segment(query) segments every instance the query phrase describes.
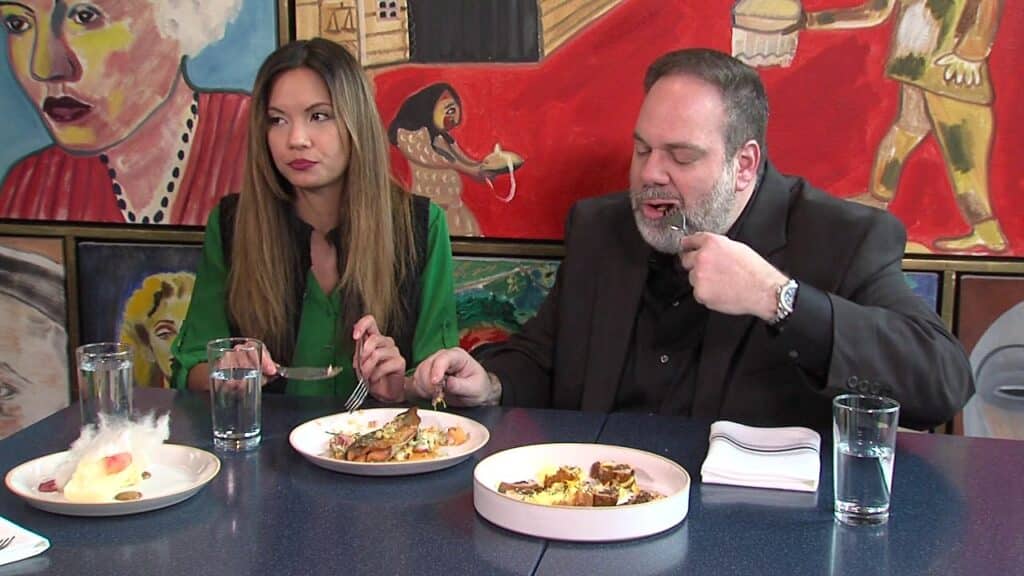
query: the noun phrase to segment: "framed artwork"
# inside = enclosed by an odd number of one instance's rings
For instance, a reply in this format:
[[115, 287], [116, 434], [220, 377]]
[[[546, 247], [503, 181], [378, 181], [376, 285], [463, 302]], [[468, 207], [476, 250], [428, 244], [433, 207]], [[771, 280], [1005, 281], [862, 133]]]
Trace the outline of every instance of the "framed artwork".
[[136, 386], [167, 387], [170, 375], [170, 346], [177, 334], [187, 312], [203, 247], [196, 245], [80, 242], [77, 251], [81, 342], [120, 341], [130, 344], [134, 351], [134, 377]]
[[4, 327], [0, 332], [0, 440], [68, 405], [70, 388], [63, 242], [61, 238], [0, 236], [0, 313]]
[[446, 209], [453, 236], [536, 240], [561, 238], [563, 221], [573, 201], [628, 188], [633, 126], [642, 97], [644, 68], [660, 54], [684, 47], [709, 47], [729, 52], [760, 70], [772, 108], [767, 138], [768, 156], [781, 171], [805, 176], [809, 182], [837, 196], [889, 210], [907, 225], [911, 254], [1024, 256], [1024, 206], [1016, 201], [1022, 189], [1014, 156], [1016, 136], [1024, 122], [1024, 111], [1013, 99], [1024, 80], [1016, 71], [1024, 11], [1006, 9], [1003, 0], [948, 1], [902, 0], [852, 3], [835, 0], [714, 0], [706, 2], [651, 2], [644, 0], [453, 0], [440, 6], [431, 0], [295, 0], [297, 37], [325, 36], [347, 45], [374, 77], [380, 114], [389, 131], [395, 176]]
[[957, 321], [957, 332], [970, 358], [976, 391], [963, 410], [964, 433], [968, 435], [1018, 439], [1024, 440], [1024, 277], [972, 275], [960, 277], [959, 310]]
[[456, 307], [460, 338], [460, 346], [467, 350], [472, 350], [480, 345], [505, 341], [510, 334], [518, 331], [526, 321], [534, 316], [554, 283], [559, 261], [532, 259], [475, 257], [456, 257], [454, 261], [454, 280], [456, 296]]
[[0, 59], [0, 113], [5, 119], [5, 144], [0, 151], [0, 218], [80, 222], [201, 225], [220, 196], [239, 189], [244, 162], [249, 100], [248, 94], [261, 60], [277, 46], [282, 18], [288, 18], [284, 0], [222, 0], [207, 2], [136, 0], [83, 4], [75, 9], [47, 0], [23, 0], [0, 4], [4, 28]]
[[939, 289], [941, 278], [941, 274], [937, 272], [909, 271], [904, 271], [904, 277], [913, 292], [927, 302], [931, 309], [938, 313], [940, 312]]

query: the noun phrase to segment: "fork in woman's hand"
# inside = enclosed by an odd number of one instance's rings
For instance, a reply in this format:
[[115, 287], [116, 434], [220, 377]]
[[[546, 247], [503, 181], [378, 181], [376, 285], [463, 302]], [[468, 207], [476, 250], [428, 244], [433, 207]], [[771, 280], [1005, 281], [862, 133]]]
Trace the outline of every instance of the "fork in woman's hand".
[[348, 412], [352, 412], [359, 408], [365, 400], [368, 393], [368, 388], [360, 365], [362, 357], [362, 350], [366, 335], [365, 332], [356, 342], [356, 348], [355, 361], [353, 364], [353, 368], [358, 379], [356, 386], [345, 403], [345, 408]]

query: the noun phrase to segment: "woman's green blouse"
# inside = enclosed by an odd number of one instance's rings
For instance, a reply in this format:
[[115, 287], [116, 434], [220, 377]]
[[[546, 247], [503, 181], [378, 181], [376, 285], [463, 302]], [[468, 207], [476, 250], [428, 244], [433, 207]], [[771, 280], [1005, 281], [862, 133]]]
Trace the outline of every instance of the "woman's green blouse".
[[[187, 316], [172, 347], [172, 387], [183, 389], [187, 387], [187, 376], [192, 367], [206, 361], [206, 345], [209, 340], [230, 336], [226, 296], [228, 272], [222, 247], [219, 206], [211, 212], [206, 227], [203, 251]], [[345, 366], [344, 370], [333, 379], [313, 381], [288, 381], [285, 390], [287, 394], [347, 396], [354, 387], [355, 379], [351, 364], [354, 349], [351, 334], [336, 334], [343, 308], [339, 289], [326, 295], [309, 270], [294, 355], [291, 364], [297, 366]], [[453, 266], [449, 235], [444, 213], [437, 205], [430, 204], [426, 258], [421, 277], [420, 307], [412, 344], [412, 359], [407, 358], [407, 368], [411, 371], [418, 363], [437, 350], [458, 345], [458, 335], [453, 280]]]

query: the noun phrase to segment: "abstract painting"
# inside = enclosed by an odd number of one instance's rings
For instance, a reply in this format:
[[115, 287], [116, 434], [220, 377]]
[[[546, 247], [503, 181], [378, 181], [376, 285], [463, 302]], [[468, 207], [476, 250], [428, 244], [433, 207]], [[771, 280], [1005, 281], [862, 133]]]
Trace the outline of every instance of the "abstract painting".
[[458, 257], [454, 261], [454, 280], [456, 295], [456, 306], [460, 337], [460, 346], [469, 351], [483, 344], [501, 342], [520, 329], [525, 322], [534, 316], [554, 283], [559, 261], [532, 259]]

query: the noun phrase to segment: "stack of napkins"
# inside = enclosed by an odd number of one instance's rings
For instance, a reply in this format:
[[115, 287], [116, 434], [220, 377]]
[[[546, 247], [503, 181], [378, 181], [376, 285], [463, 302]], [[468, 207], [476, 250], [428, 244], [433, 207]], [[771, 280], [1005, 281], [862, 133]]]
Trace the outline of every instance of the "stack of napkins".
[[0, 566], [16, 562], [40, 554], [49, 548], [50, 544], [48, 540], [5, 519], [0, 516], [0, 544], [12, 538], [7, 546], [0, 550]]
[[701, 473], [703, 482], [709, 483], [812, 492], [817, 490], [820, 472], [820, 435], [811, 429], [800, 427], [764, 428], [747, 426], [727, 421], [718, 421], [711, 425], [708, 454], [702, 466]]

